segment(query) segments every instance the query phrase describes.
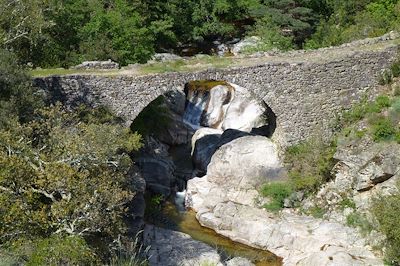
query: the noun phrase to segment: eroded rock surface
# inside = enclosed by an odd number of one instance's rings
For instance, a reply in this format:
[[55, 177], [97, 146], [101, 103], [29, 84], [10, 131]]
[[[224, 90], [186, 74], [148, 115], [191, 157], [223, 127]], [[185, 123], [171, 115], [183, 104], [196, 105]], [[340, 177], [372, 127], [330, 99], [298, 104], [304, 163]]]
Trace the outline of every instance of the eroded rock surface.
[[138, 166], [142, 175], [146, 182], [146, 188], [154, 193], [163, 195], [167, 198], [171, 193], [172, 184], [173, 184], [175, 180], [174, 172], [175, 170], [175, 166], [172, 160], [169, 156], [168, 150], [168, 146], [164, 144], [153, 138], [150, 137], [145, 140], [145, 146], [142, 151], [139, 157], [135, 158], [136, 165]]
[[221, 258], [217, 251], [206, 244], [192, 239], [189, 235], [182, 233], [161, 228], [150, 225], [146, 225], [144, 232], [144, 244], [151, 247], [148, 254], [150, 266], [178, 266], [208, 265], [223, 266]]
[[276, 147], [269, 139], [258, 136], [245, 136], [232, 141], [220, 147], [213, 156], [207, 170], [207, 175], [202, 178], [196, 178], [189, 181], [187, 189], [186, 204], [197, 212], [196, 217], [201, 224], [232, 240], [258, 248], [268, 250], [283, 258], [284, 265], [305, 265], [309, 266], [340, 265], [383, 265], [383, 262], [372, 253], [371, 249], [360, 235], [356, 229], [345, 226], [337, 222], [332, 222], [311, 217], [299, 215], [287, 210], [278, 215], [270, 213], [260, 207], [261, 203], [256, 186], [267, 181], [280, 180], [284, 178], [280, 169], [279, 159]]
[[185, 90], [187, 98], [187, 104], [184, 116], [184, 120], [195, 128], [204, 127], [219, 129], [223, 131], [229, 129], [236, 129], [245, 132], [250, 132], [254, 129], [266, 126], [270, 123], [268, 120], [270, 116], [268, 113], [270, 111], [264, 102], [258, 99], [248, 90], [240, 86], [225, 82], [213, 81], [199, 81], [196, 83], [189, 83]]

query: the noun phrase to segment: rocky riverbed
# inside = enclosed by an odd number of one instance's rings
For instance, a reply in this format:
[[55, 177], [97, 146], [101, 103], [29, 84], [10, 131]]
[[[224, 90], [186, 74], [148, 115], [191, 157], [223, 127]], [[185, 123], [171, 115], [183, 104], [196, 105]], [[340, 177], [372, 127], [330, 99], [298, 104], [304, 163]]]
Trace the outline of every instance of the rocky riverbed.
[[[383, 265], [381, 254], [372, 248], [371, 239], [362, 234], [355, 228], [346, 226], [344, 216], [353, 210], [338, 211], [335, 205], [346, 196], [355, 201], [357, 210], [368, 209], [368, 203], [376, 193], [385, 192], [392, 193], [399, 175], [399, 147], [378, 147], [363, 144], [364, 150], [350, 149], [345, 145], [339, 146], [336, 156], [335, 179], [322, 187], [315, 197], [305, 199], [302, 203], [305, 209], [321, 203], [329, 210], [322, 219], [300, 214], [299, 209], [287, 208], [278, 214], [269, 212], [262, 207], [269, 200], [259, 195], [260, 186], [268, 182], [286, 181], [287, 174], [282, 162], [282, 148], [273, 141], [276, 122], [272, 110], [262, 101], [258, 100], [244, 88], [224, 82], [213, 81], [209, 82], [199, 81], [186, 85], [185, 92], [177, 91], [166, 97], [165, 105], [169, 106], [171, 122], [168, 128], [156, 136], [146, 138], [146, 147], [136, 161], [146, 182], [148, 191], [165, 199], [177, 193], [185, 198], [185, 207], [193, 210], [199, 223], [222, 236], [257, 249], [270, 251], [283, 259], [283, 265]], [[148, 225], [145, 230], [146, 244], [152, 245], [150, 265], [179, 265], [189, 265], [194, 262], [206, 262], [207, 257], [213, 265], [251, 265], [250, 261], [240, 258], [235, 259], [238, 263], [229, 262], [211, 247], [185, 234]], [[183, 211], [183, 200], [176, 200]]]

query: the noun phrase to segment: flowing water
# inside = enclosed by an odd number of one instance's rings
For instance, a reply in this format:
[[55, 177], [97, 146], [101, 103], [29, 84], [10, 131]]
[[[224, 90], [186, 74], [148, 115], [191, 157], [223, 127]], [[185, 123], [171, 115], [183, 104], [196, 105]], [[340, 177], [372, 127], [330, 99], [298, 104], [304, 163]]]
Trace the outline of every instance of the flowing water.
[[233, 241], [216, 233], [216, 232], [208, 228], [201, 226], [197, 220], [195, 212], [191, 211], [179, 212], [174, 204], [168, 201], [164, 205], [161, 212], [149, 219], [149, 222], [157, 226], [164, 228], [182, 232], [188, 234], [194, 239], [205, 243], [217, 249], [221, 256], [226, 259], [234, 257], [243, 257], [249, 259], [258, 266], [278, 266], [282, 265], [282, 260], [278, 257], [270, 252], [258, 249], [242, 244]]
[[[185, 210], [183, 205], [184, 193], [178, 192], [176, 196], [163, 203], [162, 205], [152, 203], [151, 199], [147, 197], [146, 221], [156, 226], [185, 233], [189, 235], [194, 239], [205, 243], [217, 249], [223, 259], [228, 259], [234, 257], [243, 257], [249, 259], [258, 266], [275, 266], [282, 265], [282, 259], [269, 252], [238, 243], [220, 235], [208, 228], [201, 226], [197, 220], [195, 212], [190, 210]], [[200, 127], [201, 117], [208, 105], [209, 95], [207, 91], [207, 85], [211, 88], [215, 85], [221, 85], [220, 81], [213, 81], [207, 82], [201, 81], [194, 84], [203, 88], [203, 92], [194, 90], [188, 93], [188, 100], [183, 118], [184, 121], [195, 129]], [[186, 181], [192, 177], [193, 166], [191, 156], [191, 151], [190, 142], [186, 145], [173, 146], [169, 148], [169, 153], [176, 167], [177, 189], [182, 190], [186, 189]], [[224, 100], [219, 102], [224, 105]]]

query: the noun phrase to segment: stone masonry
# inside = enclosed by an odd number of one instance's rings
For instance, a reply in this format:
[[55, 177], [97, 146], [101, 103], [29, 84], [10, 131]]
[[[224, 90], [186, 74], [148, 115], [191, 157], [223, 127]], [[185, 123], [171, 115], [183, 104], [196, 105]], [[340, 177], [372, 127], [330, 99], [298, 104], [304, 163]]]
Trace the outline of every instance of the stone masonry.
[[[50, 100], [62, 102], [68, 106], [73, 106], [83, 102], [94, 106], [100, 104], [106, 105], [118, 115], [122, 117], [129, 123], [154, 99], [170, 90], [177, 89], [183, 90], [184, 85], [189, 81], [210, 79], [223, 80], [245, 87], [267, 103], [277, 117], [277, 126], [274, 137], [282, 146], [290, 145], [306, 139], [316, 133], [321, 133], [325, 136], [330, 136], [332, 129], [332, 124], [338, 114], [360, 100], [370, 90], [377, 87], [379, 77], [383, 70], [389, 67], [397, 55], [398, 45], [394, 43], [379, 46], [374, 42], [355, 47], [350, 45], [308, 52], [303, 51], [289, 60], [280, 60], [279, 56], [260, 58], [257, 65], [247, 66], [237, 66], [224, 69], [210, 69], [194, 72], [156, 74], [137, 76], [122, 75], [116, 76], [83, 75], [55, 76], [34, 79], [35, 84], [45, 90]], [[328, 56], [329, 51], [337, 56]]]

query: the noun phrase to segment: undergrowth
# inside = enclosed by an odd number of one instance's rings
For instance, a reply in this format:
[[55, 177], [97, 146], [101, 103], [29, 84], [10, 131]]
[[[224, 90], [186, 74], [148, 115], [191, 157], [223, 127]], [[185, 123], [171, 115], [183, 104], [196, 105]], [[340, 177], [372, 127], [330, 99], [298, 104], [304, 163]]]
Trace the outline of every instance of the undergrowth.
[[335, 163], [333, 156], [336, 151], [336, 142], [324, 143], [322, 139], [316, 138], [290, 147], [286, 150], [285, 157], [285, 164], [288, 170], [288, 175], [289, 179], [285, 182], [265, 184], [260, 191], [262, 195], [271, 199], [270, 203], [263, 206], [267, 209], [273, 211], [278, 211], [284, 207], [284, 199], [289, 197], [294, 191], [301, 191], [310, 194], [316, 192], [320, 186], [331, 178], [330, 172]]
[[399, 220], [400, 212], [400, 194], [389, 196], [375, 199], [373, 205], [372, 212], [379, 224], [380, 231], [386, 235], [386, 260], [389, 265], [400, 265], [400, 218]]

